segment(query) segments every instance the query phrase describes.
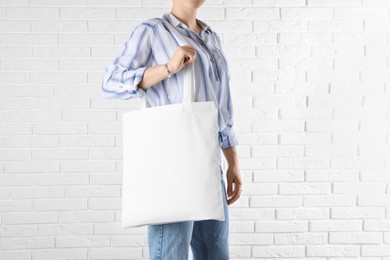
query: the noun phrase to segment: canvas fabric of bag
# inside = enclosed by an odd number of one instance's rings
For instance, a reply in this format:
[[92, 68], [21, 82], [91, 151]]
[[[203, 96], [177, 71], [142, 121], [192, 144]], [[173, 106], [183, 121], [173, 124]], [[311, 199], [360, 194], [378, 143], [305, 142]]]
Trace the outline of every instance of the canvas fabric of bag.
[[[221, 153], [218, 138], [218, 109], [215, 101], [202, 101], [194, 102], [195, 85], [194, 62], [177, 73], [183, 73], [183, 102], [161, 106], [145, 107], [146, 100], [143, 96], [141, 109], [123, 113], [123, 176], [122, 199], [122, 224], [123, 228], [137, 227], [154, 224], [162, 224], [193, 220], [200, 220], [213, 219], [221, 221], [225, 220], [221, 182]], [[180, 36], [174, 35], [181, 45], [188, 44]]]

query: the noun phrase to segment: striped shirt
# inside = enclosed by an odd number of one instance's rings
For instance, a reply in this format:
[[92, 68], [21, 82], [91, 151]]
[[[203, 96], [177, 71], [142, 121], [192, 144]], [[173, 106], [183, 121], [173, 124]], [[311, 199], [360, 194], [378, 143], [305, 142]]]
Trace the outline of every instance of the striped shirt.
[[[101, 87], [102, 95], [107, 98], [117, 98], [122, 99], [139, 98], [145, 95], [147, 107], [158, 106], [183, 102], [183, 73], [174, 74], [171, 78], [167, 78], [144, 90], [138, 86], [147, 67], [164, 64], [169, 61], [180, 44], [176, 41], [169, 29], [158, 19], [150, 18], [137, 25], [121, 48], [117, 56], [108, 64]], [[222, 49], [220, 37], [204, 22], [197, 19], [202, 28], [201, 33], [197, 33], [188, 27], [169, 12], [163, 14], [161, 18], [170, 23], [196, 50], [196, 57], [194, 61], [195, 85], [195, 101], [215, 101], [218, 107], [219, 141], [219, 147], [224, 148], [239, 145], [233, 129], [233, 109], [229, 85], [230, 77], [229, 67]]]

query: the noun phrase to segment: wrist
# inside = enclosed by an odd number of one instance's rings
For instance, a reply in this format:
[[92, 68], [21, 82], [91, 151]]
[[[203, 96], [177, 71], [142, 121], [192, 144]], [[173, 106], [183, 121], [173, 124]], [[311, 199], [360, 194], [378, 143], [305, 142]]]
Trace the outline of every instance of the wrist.
[[236, 147], [229, 147], [227, 148], [222, 148], [222, 151], [226, 160], [228, 167], [229, 167], [233, 168], [238, 167], [238, 163], [239, 163], [238, 157], [236, 153]]
[[165, 77], [169, 79], [172, 75], [170, 71], [167, 63], [163, 65], [165, 67], [166, 73], [167, 76]]
[[234, 161], [227, 161], [228, 168], [229, 167], [234, 167], [238, 166], [238, 162], [236, 160]]

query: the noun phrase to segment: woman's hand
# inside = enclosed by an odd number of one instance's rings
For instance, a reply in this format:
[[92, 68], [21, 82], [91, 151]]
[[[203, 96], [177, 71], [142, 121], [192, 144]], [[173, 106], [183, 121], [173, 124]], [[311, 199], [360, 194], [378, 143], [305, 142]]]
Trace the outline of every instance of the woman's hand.
[[[228, 201], [228, 205], [230, 205], [233, 203], [240, 197], [241, 193], [242, 186], [242, 182], [239, 169], [237, 165], [233, 166], [228, 166], [227, 173], [226, 172], [227, 180], [227, 189]], [[234, 185], [234, 190], [233, 187], [233, 183]]]
[[191, 45], [186, 45], [182, 46], [178, 46], [174, 54], [168, 63], [168, 68], [172, 75], [178, 72], [182, 69], [188, 64], [192, 63], [196, 57], [196, 52], [195, 48]]

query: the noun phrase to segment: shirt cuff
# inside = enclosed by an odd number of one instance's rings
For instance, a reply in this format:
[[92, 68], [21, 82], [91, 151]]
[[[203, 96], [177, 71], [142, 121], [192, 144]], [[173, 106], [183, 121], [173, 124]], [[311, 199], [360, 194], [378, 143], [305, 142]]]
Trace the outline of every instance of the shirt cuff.
[[145, 94], [145, 90], [139, 87], [138, 86], [142, 79], [145, 71], [147, 67], [141, 67], [135, 70], [135, 74], [133, 75], [134, 79], [133, 84], [128, 84], [120, 85], [124, 88], [123, 89], [127, 90], [131, 98], [140, 98], [144, 96]]
[[228, 126], [229, 128], [227, 129], [228, 133], [224, 132], [226, 131], [219, 132], [220, 147], [223, 148], [225, 148], [234, 147], [238, 145], [238, 141], [235, 135], [233, 128]]

